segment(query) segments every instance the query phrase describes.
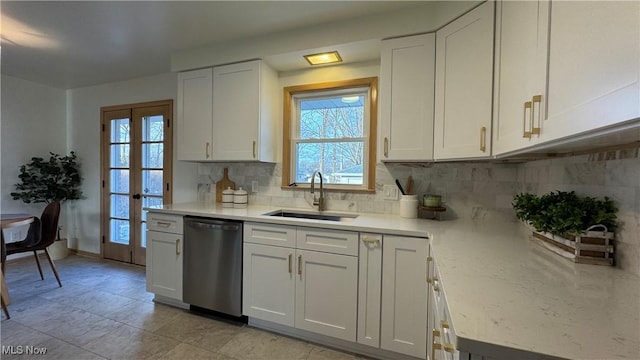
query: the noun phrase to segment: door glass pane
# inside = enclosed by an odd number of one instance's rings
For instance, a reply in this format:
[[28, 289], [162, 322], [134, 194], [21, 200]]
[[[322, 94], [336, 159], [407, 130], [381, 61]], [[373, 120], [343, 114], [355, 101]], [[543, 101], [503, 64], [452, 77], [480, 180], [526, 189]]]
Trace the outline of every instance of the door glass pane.
[[130, 121], [127, 117], [123, 119], [116, 119], [111, 121], [111, 143], [126, 143], [130, 142]]
[[143, 194], [148, 195], [163, 195], [163, 170], [142, 170], [142, 188]]
[[110, 172], [110, 182], [111, 192], [122, 193], [129, 193], [129, 169], [111, 169]]
[[[163, 198], [159, 197], [143, 196], [143, 208], [152, 206], [161, 205], [163, 204]], [[143, 210], [142, 216], [142, 220], [146, 222], [147, 216], [147, 212]]]
[[130, 144], [115, 144], [110, 146], [111, 155], [110, 158], [110, 166], [113, 168], [126, 168], [130, 166]]
[[129, 219], [129, 195], [117, 195], [111, 194], [111, 217], [114, 217], [124, 219]]
[[144, 248], [146, 248], [146, 238], [147, 226], [146, 222], [143, 222], [141, 227], [142, 229], [141, 240], [142, 238], [141, 245]]
[[130, 234], [129, 235], [130, 228], [129, 221], [127, 220], [110, 219], [110, 231], [111, 237], [110, 241], [113, 242], [126, 245], [129, 244]]
[[162, 115], [154, 115], [156, 116], [143, 117], [143, 129], [142, 140], [143, 142], [152, 141], [162, 141], [164, 137], [164, 120]]
[[147, 143], [142, 145], [142, 157], [143, 155], [142, 164], [143, 168], [163, 168], [163, 143]]

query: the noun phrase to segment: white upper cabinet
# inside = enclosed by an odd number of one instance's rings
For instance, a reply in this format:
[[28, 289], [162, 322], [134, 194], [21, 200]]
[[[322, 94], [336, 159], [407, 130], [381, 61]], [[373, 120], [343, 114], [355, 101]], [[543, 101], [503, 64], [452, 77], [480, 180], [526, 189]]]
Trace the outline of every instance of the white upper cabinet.
[[378, 160], [383, 161], [429, 161], [433, 159], [433, 119], [435, 48], [435, 34], [425, 34], [415, 36], [386, 40], [382, 42], [381, 54], [380, 87], [379, 103], [380, 107], [380, 131], [378, 149]]
[[178, 99], [177, 110], [177, 154], [178, 160], [211, 160], [212, 147], [212, 68], [196, 70], [178, 73], [178, 86], [177, 95]]
[[434, 160], [476, 158], [490, 156], [492, 103], [494, 22], [494, 2], [486, 2], [443, 28], [436, 33], [435, 117], [434, 122]]
[[552, 2], [550, 31], [547, 116], [542, 125], [540, 137], [549, 140], [577, 134], [623, 122], [640, 116], [640, 1], [624, 1], [568, 2]]
[[539, 129], [546, 98], [547, 51], [549, 22], [549, 1], [501, 1], [496, 3], [496, 36], [494, 108], [492, 153], [496, 155], [534, 145], [540, 140]]
[[276, 73], [260, 60], [215, 67], [213, 69], [213, 161], [255, 161], [276, 162], [276, 150], [275, 135], [278, 128], [276, 121], [278, 101], [278, 82]]

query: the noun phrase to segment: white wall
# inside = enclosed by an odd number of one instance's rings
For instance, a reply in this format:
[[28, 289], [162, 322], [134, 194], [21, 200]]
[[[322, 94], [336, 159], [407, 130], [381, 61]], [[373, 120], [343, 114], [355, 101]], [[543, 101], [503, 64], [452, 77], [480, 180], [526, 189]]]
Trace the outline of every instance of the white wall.
[[[174, 119], [177, 106], [177, 73], [168, 73], [159, 75], [126, 81], [69, 90], [67, 99], [68, 147], [77, 152], [82, 164], [83, 187], [84, 199], [75, 203], [71, 211], [72, 215], [69, 220], [69, 247], [87, 252], [100, 253], [100, 111], [100, 107], [168, 99], [174, 99]], [[174, 164], [173, 197], [182, 201], [196, 200], [195, 186], [197, 172], [195, 163], [176, 162], [176, 146], [174, 146]], [[178, 136], [174, 132], [174, 145]]]
[[1, 97], [0, 134], [0, 161], [1, 165], [0, 184], [0, 208], [2, 213], [29, 213], [39, 216], [44, 208], [44, 204], [26, 204], [19, 200], [13, 200], [9, 194], [15, 190], [15, 184], [19, 182], [18, 176], [20, 166], [30, 161], [31, 157], [39, 157], [48, 158], [50, 152], [58, 153], [63, 155], [67, 152], [66, 137], [65, 91], [2, 74], [0, 82]]

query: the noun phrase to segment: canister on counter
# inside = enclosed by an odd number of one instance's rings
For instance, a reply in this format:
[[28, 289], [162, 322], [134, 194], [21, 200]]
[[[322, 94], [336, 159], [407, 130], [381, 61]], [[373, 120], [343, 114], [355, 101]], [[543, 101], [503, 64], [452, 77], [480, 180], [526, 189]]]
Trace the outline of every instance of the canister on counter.
[[233, 199], [233, 207], [236, 208], [246, 208], [248, 205], [248, 192], [241, 187], [240, 187], [234, 192]]
[[222, 206], [225, 208], [230, 208], [234, 207], [234, 190], [229, 187], [228, 188], [222, 191]]

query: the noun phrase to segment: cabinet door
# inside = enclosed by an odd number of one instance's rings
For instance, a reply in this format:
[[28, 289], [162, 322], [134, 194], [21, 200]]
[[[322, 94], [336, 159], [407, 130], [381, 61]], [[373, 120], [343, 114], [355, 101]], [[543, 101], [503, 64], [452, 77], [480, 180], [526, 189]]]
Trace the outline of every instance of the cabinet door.
[[[549, 17], [549, 0], [539, 1], [501, 1], [496, 3], [496, 35], [494, 107], [492, 155], [497, 155], [524, 148], [536, 144], [540, 139], [539, 134], [533, 134], [533, 128], [539, 128], [546, 102], [546, 87]], [[538, 96], [534, 106], [534, 96]]]
[[427, 273], [427, 254], [428, 240], [424, 239], [393, 236], [384, 236], [384, 242], [382, 280], [381, 335], [381, 348], [425, 359], [426, 354], [427, 326], [427, 284], [425, 280]]
[[547, 118], [543, 121], [541, 137], [553, 139], [576, 134], [616, 124], [631, 119], [637, 118], [640, 113], [640, 1], [601, 1], [567, 2], [559, 1], [552, 3], [552, 12], [550, 30], [548, 96]]
[[358, 289], [358, 319], [357, 342], [363, 344], [375, 347], [380, 347], [380, 301], [382, 281], [382, 262], [383, 236], [379, 234], [370, 234], [360, 233]]
[[243, 250], [243, 315], [269, 321], [289, 326], [294, 326], [294, 304], [295, 288], [294, 249], [257, 244], [245, 243]]
[[483, 157], [490, 156], [492, 102], [494, 21], [494, 2], [487, 2], [438, 31], [436, 37], [436, 79], [434, 133], [434, 160]]
[[178, 160], [211, 160], [212, 147], [212, 68], [196, 70], [178, 73], [178, 89], [177, 94], [178, 98], [177, 115], [178, 119], [176, 123], [178, 135], [177, 148]]
[[380, 83], [380, 129], [378, 158], [382, 161], [427, 161], [433, 159], [433, 115], [435, 52], [435, 34], [427, 34], [382, 41], [381, 56]]
[[147, 291], [163, 296], [177, 300], [182, 302], [183, 278], [183, 257], [182, 253], [183, 239], [183, 235], [159, 232], [155, 231], [147, 231], [147, 253], [146, 276], [146, 285]]
[[297, 277], [295, 303], [295, 327], [301, 329], [354, 342], [356, 341], [358, 272], [358, 259], [354, 256], [339, 255], [312, 251], [297, 250]]
[[260, 75], [261, 69], [260, 60], [242, 63], [213, 67], [213, 156], [215, 160], [229, 161], [240, 160], [253, 160], [257, 159], [258, 141], [258, 126], [260, 119]]

